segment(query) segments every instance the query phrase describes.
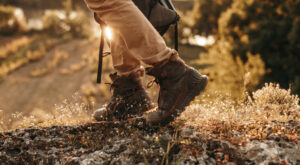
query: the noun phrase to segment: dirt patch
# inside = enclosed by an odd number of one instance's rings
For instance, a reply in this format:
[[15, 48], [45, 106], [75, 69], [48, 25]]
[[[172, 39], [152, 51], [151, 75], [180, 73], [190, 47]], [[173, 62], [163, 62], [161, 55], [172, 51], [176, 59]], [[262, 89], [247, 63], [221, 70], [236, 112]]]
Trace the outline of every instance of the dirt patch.
[[[82, 61], [82, 55], [95, 47], [85, 40], [72, 40], [57, 46], [50, 50], [43, 59], [37, 62], [33, 62], [13, 72], [7, 76], [0, 86], [0, 93], [6, 93], [0, 97], [0, 109], [11, 113], [19, 111], [25, 113], [29, 112], [36, 108], [42, 109], [50, 111], [53, 110], [55, 104], [59, 103], [68, 97], [72, 96], [75, 92], [79, 92], [81, 85], [90, 80], [91, 76], [90, 72], [88, 68], [83, 68], [72, 74], [68, 75], [64, 75], [60, 73], [60, 70], [74, 63]], [[61, 60], [61, 62], [54, 67], [44, 76], [36, 77], [32, 77], [30, 73], [48, 65], [57, 53], [58, 52], [63, 52], [67, 54], [67, 58]]]

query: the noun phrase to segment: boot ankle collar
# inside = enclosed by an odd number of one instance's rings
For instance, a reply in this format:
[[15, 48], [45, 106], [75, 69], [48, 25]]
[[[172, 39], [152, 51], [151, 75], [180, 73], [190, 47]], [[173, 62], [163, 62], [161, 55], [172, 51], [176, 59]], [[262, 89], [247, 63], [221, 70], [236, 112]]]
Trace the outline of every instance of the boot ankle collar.
[[155, 68], [160, 68], [167, 64], [169, 61], [177, 61], [181, 63], [184, 63], [184, 61], [180, 58], [178, 53], [176, 53], [178, 52], [174, 50], [174, 52], [172, 53], [170, 57], [158, 63], [153, 64], [152, 66]]

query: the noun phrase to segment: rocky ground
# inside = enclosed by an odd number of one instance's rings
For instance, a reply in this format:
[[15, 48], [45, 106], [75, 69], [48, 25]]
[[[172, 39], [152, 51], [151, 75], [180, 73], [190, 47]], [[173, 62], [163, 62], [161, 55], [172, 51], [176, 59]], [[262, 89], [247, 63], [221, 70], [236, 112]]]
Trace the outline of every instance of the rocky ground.
[[[212, 138], [208, 135], [199, 134], [197, 130], [198, 128], [192, 127], [171, 125], [163, 127], [150, 127], [145, 125], [143, 121], [134, 121], [130, 122], [95, 123], [73, 126], [56, 126], [45, 128], [41, 128], [31, 127], [26, 129], [0, 133], [0, 164], [142, 164], [245, 164], [300, 164], [300, 138], [292, 140], [282, 137], [271, 136], [262, 141], [254, 140], [248, 142], [242, 145], [234, 145], [228, 141]], [[296, 124], [300, 127], [300, 123], [290, 122], [292, 124]]]

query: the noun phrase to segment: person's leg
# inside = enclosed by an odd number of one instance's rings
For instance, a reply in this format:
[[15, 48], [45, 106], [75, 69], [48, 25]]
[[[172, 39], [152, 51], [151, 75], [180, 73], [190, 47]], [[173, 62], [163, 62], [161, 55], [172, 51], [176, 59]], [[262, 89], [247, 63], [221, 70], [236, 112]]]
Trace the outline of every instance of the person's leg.
[[99, 121], [108, 120], [115, 120], [113, 119], [122, 120], [138, 116], [142, 116], [144, 112], [154, 107], [154, 105], [151, 100], [149, 96], [145, 90], [142, 84], [142, 78], [145, 72], [141, 65], [140, 61], [134, 57], [131, 53], [127, 48], [125, 42], [115, 29], [111, 46], [111, 54], [113, 62], [113, 66], [117, 73], [110, 75], [112, 81], [111, 88], [113, 90], [113, 94], [107, 104], [103, 108], [97, 109], [94, 113], [94, 118]]
[[168, 123], [177, 117], [185, 108], [206, 86], [208, 79], [206, 76], [202, 76], [198, 71], [186, 65], [180, 57], [177, 52], [167, 47], [163, 39], [160, 35], [146, 18], [134, 4], [131, 0], [85, 0], [87, 3], [90, 9], [97, 13], [101, 19], [114, 29], [117, 29], [123, 39], [130, 54], [134, 56], [145, 63], [153, 66], [152, 68], [148, 69], [147, 74], [154, 76], [156, 78], [156, 82], [160, 85], [160, 90], [157, 109], [145, 115], [146, 121], [150, 123]]
[[117, 71], [118, 75], [123, 76], [129, 75], [130, 73], [139, 71], [144, 72], [144, 70], [141, 66], [141, 63], [128, 49], [125, 42], [116, 29], [115, 31], [114, 29], [113, 39], [111, 43], [111, 53], [113, 62], [113, 66], [116, 71]]
[[113, 30], [116, 29], [124, 41], [127, 48], [123, 51], [129, 51], [122, 56], [131, 55], [135, 57], [139, 60], [145, 63], [150, 65], [158, 63], [167, 59], [172, 55], [175, 51], [167, 47], [164, 40], [147, 19], [140, 11], [131, 0], [85, 0], [88, 6], [92, 11], [96, 12], [100, 19], [110, 26]]
[[[144, 73], [144, 68], [141, 67], [141, 62], [140, 58], [135, 51], [132, 51], [131, 45], [139, 45], [138, 43], [132, 44], [127, 44], [133, 41], [127, 39], [129, 36], [134, 37], [139, 35], [143, 33], [134, 34], [134, 32], [126, 31], [129, 27], [124, 26], [124, 24], [128, 24], [127, 19], [120, 19], [119, 16], [128, 13], [127, 11], [122, 13], [116, 14], [119, 10], [120, 4], [128, 4], [126, 0], [116, 5], [112, 6], [114, 1], [119, 2], [115, 0], [109, 0], [91, 1], [87, 0], [88, 4], [94, 6], [93, 3], [102, 7], [97, 9], [99, 17], [107, 24], [113, 29], [113, 38], [111, 42], [111, 53], [113, 62], [113, 66], [117, 73], [118, 74], [111, 74], [113, 94], [106, 106], [95, 111], [94, 116], [95, 119], [100, 121], [103, 120], [124, 119], [136, 116], [136, 115], [140, 116], [144, 112], [154, 107], [154, 105], [151, 100], [149, 96], [143, 87], [141, 78], [143, 77]], [[128, 7], [136, 7], [131, 5], [125, 5]], [[130, 30], [133, 30], [134, 25], [132, 25]], [[144, 55], [143, 52], [139, 54]], [[110, 13], [109, 10], [113, 10]], [[144, 42], [138, 41], [142, 43]]]

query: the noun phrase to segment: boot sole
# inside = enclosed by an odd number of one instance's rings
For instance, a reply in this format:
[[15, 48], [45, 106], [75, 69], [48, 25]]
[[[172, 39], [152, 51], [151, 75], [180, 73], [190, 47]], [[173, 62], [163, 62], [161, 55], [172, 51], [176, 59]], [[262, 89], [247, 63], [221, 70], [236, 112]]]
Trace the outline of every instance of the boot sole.
[[[182, 89], [181, 93], [184, 93], [185, 96], [181, 97], [184, 99], [181, 104], [178, 105], [173, 107], [176, 109], [172, 110], [171, 114], [162, 121], [160, 123], [161, 125], [165, 125], [175, 120], [185, 109], [195, 98], [197, 96], [203, 91], [207, 85], [208, 81], [208, 78], [209, 77], [200, 75], [199, 72], [192, 68], [190, 68], [187, 72], [188, 76], [186, 82], [187, 80], [187, 87], [183, 89]], [[175, 104], [179, 101], [181, 100], [179, 99], [178, 99]]]

